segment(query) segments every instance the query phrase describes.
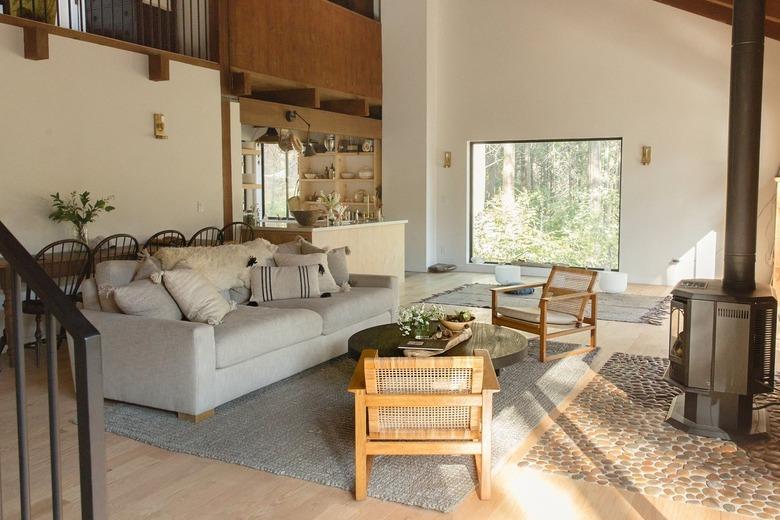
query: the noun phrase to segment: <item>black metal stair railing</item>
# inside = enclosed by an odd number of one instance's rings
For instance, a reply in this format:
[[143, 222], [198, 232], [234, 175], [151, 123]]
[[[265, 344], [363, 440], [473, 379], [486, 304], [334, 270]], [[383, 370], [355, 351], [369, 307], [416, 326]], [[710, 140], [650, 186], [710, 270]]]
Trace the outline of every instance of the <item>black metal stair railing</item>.
[[[15, 359], [15, 371], [19, 476], [20, 519], [27, 520], [31, 515], [30, 476], [25, 360], [23, 341], [22, 302], [22, 283], [31, 288], [42, 302], [45, 308], [46, 339], [49, 345], [57, 345], [55, 319], [73, 339], [74, 350], [81, 509], [83, 519], [106, 519], [106, 477], [101, 349], [99, 333], [18, 241], [4, 224], [0, 221], [0, 254], [9, 265], [9, 281], [5, 304], [11, 306], [13, 319], [5, 324]], [[60, 468], [60, 445], [58, 421], [58, 409], [57, 350], [48, 347], [48, 411], [50, 439], [51, 499], [52, 515], [55, 520], [62, 518], [62, 496]]]
[[0, 0], [1, 13], [47, 23], [69, 29], [108, 37], [157, 49], [213, 61], [211, 45], [211, 34], [212, 24], [209, 4], [217, 0]]

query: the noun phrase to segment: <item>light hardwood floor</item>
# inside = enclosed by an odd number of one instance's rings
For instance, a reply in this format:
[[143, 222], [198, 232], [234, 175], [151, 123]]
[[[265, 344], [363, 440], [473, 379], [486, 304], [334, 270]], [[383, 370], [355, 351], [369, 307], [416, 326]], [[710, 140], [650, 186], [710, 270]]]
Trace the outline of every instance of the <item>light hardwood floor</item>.
[[[707, 508], [573, 480], [564, 477], [518, 468], [516, 463], [550, 425], [554, 416], [567, 405], [589, 380], [593, 372], [583, 379], [559, 408], [541, 422], [528, 438], [497, 471], [494, 477], [492, 499], [482, 503], [473, 492], [449, 515], [371, 499], [356, 503], [349, 492], [308, 482], [274, 475], [229, 464], [166, 451], [107, 433], [108, 492], [110, 516], [115, 519], [315, 519], [319, 520], [450, 519], [622, 519], [691, 518], [707, 520], [745, 518]], [[48, 435], [46, 413], [45, 368], [36, 369], [29, 362], [28, 410], [31, 415], [30, 433], [33, 510], [35, 518], [50, 518]], [[18, 518], [18, 480], [16, 460], [15, 405], [13, 390], [13, 372], [7, 368], [7, 357], [2, 355], [0, 378], [0, 466], [2, 477], [3, 518]], [[594, 366], [596, 370], [615, 351], [665, 356], [668, 327], [607, 322], [599, 322], [600, 352]], [[76, 456], [77, 448], [74, 422], [75, 404], [65, 348], [60, 351], [61, 420], [60, 427], [63, 446], [63, 479], [66, 519], [79, 516]], [[493, 282], [490, 275], [457, 272], [444, 274], [409, 274], [400, 291], [403, 304], [471, 282]], [[667, 287], [633, 285], [630, 292], [659, 295], [669, 292]], [[477, 310], [479, 320], [489, 320], [489, 310]], [[578, 341], [579, 336], [570, 336], [566, 341]]]

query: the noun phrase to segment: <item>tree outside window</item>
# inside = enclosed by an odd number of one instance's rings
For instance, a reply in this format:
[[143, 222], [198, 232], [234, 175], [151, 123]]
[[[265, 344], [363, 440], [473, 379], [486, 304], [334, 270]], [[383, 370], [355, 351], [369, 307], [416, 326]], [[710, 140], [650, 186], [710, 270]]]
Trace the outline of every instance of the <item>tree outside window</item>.
[[472, 260], [491, 263], [565, 264], [573, 266], [618, 269], [620, 214], [620, 187], [622, 152], [622, 139], [589, 139], [564, 141], [498, 142], [476, 142], [471, 144], [471, 229]]

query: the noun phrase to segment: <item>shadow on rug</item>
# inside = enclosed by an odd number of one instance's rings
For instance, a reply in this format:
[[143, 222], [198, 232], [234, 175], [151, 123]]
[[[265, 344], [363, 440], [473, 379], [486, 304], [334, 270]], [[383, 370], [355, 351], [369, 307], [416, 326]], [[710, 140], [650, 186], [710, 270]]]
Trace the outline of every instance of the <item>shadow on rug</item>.
[[[178, 420], [173, 413], [121, 403], [108, 403], [105, 410], [107, 431], [172, 451], [209, 458], [352, 491], [354, 482], [354, 433], [353, 400], [346, 388], [355, 366], [355, 361], [342, 356], [218, 407], [214, 417], [198, 424]], [[528, 359], [522, 363], [503, 369], [500, 376], [501, 392], [495, 396], [492, 446], [495, 469], [526, 437], [546, 414], [566, 397], [588, 369], [597, 351], [546, 363], [538, 363], [538, 343], [533, 340], [529, 342]], [[369, 489], [372, 497], [445, 512], [452, 510], [476, 486], [476, 475], [472, 457], [384, 457], [374, 460]], [[559, 353], [581, 346], [566, 343], [548, 342], [548, 352]]]
[[[620, 294], [598, 293], [598, 320], [661, 325], [669, 313], [671, 294], [664, 297], [640, 295], [625, 293]], [[477, 283], [463, 285], [454, 289], [425, 298], [420, 302], [433, 304], [466, 307], [491, 308], [492, 301], [491, 288], [499, 286], [495, 285]], [[500, 305], [509, 306], [522, 306], [535, 305], [539, 300], [541, 291], [537, 288], [533, 294], [523, 295], [504, 294], [500, 296]]]
[[[732, 442], [689, 435], [664, 422], [671, 400], [681, 391], [662, 380], [669, 360], [652, 357], [615, 353], [595, 377], [567, 408], [518, 465], [568, 476], [573, 479], [618, 487], [637, 492], [762, 518], [778, 518], [780, 514], [780, 409], [770, 408], [770, 437], [737, 444]], [[756, 405], [780, 402], [780, 389], [773, 393], [756, 397]]]

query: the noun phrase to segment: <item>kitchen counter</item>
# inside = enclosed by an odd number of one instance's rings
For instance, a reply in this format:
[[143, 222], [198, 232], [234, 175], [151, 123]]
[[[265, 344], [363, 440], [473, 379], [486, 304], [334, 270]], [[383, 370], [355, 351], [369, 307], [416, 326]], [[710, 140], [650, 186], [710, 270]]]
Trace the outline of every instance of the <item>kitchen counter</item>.
[[347, 257], [350, 272], [358, 274], [371, 274], [394, 275], [403, 280], [405, 268], [405, 226], [408, 220], [398, 221], [378, 221], [329, 226], [302, 226], [293, 221], [266, 222], [254, 227], [255, 235], [266, 239], [275, 244], [279, 244], [292, 241], [299, 235], [319, 248], [335, 248], [348, 246], [352, 253]]

